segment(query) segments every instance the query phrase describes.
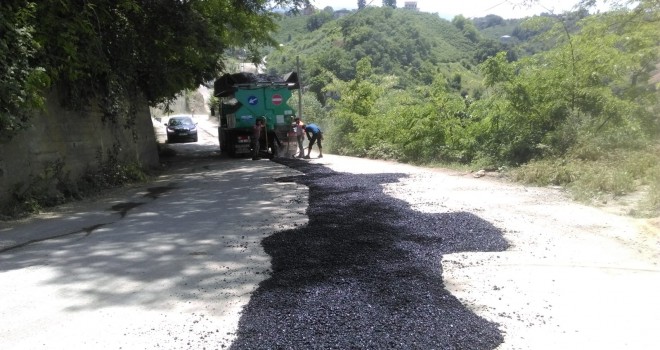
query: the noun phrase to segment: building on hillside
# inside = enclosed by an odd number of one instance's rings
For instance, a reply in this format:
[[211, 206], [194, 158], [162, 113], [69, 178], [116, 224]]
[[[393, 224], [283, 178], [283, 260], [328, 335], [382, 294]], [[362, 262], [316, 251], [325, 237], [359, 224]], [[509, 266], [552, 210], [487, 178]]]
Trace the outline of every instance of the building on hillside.
[[417, 5], [417, 1], [406, 1], [404, 4], [404, 9], [418, 11]]

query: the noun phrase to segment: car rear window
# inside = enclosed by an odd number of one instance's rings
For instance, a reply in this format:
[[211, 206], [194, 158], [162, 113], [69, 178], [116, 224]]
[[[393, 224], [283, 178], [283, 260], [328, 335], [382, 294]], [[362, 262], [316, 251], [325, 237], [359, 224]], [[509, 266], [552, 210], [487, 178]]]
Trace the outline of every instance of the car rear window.
[[169, 122], [169, 125], [188, 125], [193, 124], [193, 122], [191, 118], [171, 118]]

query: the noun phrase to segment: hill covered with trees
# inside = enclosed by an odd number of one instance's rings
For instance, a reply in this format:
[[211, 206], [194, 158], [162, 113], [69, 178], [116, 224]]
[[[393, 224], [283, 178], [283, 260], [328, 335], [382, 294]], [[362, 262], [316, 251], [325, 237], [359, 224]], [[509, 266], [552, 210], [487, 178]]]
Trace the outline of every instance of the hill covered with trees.
[[[400, 86], [404, 88], [420, 84], [429, 84], [440, 70], [469, 61], [476, 48], [473, 42], [468, 39], [451, 23], [432, 14], [406, 11], [389, 8], [367, 8], [358, 12], [353, 12], [335, 20], [332, 16], [332, 9], [326, 9], [312, 16], [284, 17], [279, 23], [280, 32], [276, 37], [284, 46], [268, 55], [268, 67], [271, 72], [280, 73], [295, 69], [295, 57], [300, 56], [307, 76], [311, 78], [326, 76], [324, 83], [328, 83], [328, 74], [345, 81], [355, 79], [357, 62], [362, 58], [370, 57], [375, 74], [398, 76]], [[308, 23], [324, 22], [323, 26], [317, 27]], [[326, 18], [322, 22], [315, 18]]]
[[[295, 69], [295, 57], [300, 56], [302, 74], [306, 88], [304, 114], [325, 126], [329, 134], [327, 144], [340, 154], [396, 159], [416, 163], [459, 163], [481, 168], [515, 168], [519, 179], [536, 183], [572, 186], [581, 184], [587, 198], [628, 193], [642, 186], [649, 191], [648, 206], [660, 210], [660, 159], [658, 155], [660, 125], [657, 87], [649, 81], [658, 59], [660, 10], [656, 1], [640, 1], [635, 8], [628, 8], [592, 15], [586, 9], [560, 15], [546, 15], [513, 22], [491, 17], [470, 20], [459, 16], [449, 22], [431, 14], [389, 8], [368, 8], [339, 17], [329, 8], [307, 17], [283, 17], [278, 38], [283, 46], [268, 55], [268, 69], [275, 74]], [[504, 34], [514, 39], [500, 40]]]

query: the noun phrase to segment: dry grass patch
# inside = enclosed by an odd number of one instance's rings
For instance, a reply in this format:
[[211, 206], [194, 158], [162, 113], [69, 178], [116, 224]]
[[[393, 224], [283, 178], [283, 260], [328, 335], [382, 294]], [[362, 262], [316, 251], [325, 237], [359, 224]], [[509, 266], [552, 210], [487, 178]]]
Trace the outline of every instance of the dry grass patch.
[[626, 214], [641, 217], [654, 217], [660, 215], [660, 154], [655, 146], [641, 150], [619, 150], [606, 153], [588, 160], [576, 158], [556, 159], [549, 159], [533, 162], [512, 170], [508, 173], [513, 179], [520, 182], [542, 186], [554, 185], [565, 187], [575, 199], [581, 202], [598, 205], [612, 204], [612, 201], [624, 205], [628, 209]]

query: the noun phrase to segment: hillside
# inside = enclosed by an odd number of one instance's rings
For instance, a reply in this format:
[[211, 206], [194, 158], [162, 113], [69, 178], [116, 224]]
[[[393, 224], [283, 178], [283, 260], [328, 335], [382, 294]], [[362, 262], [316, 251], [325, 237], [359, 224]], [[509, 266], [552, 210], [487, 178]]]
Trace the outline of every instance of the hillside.
[[453, 63], [463, 62], [468, 63], [473, 56], [476, 49], [476, 45], [467, 38], [450, 22], [432, 14], [385, 8], [368, 8], [337, 19], [331, 18], [314, 30], [309, 30], [309, 23], [314, 20], [314, 16], [306, 16], [285, 17], [279, 22], [280, 31], [274, 37], [284, 45], [268, 56], [268, 67], [270, 72], [279, 74], [295, 69], [295, 57], [299, 56], [305, 71], [314, 75], [318, 71], [328, 72], [343, 80], [354, 79], [356, 63], [364, 57], [371, 57], [374, 74], [392, 75], [397, 76], [404, 87], [421, 83], [429, 84], [436, 74]]
[[659, 61], [658, 16], [656, 1], [641, 1], [637, 9], [590, 14], [587, 9], [563, 14], [546, 14], [526, 20], [504, 20], [496, 16], [473, 19], [457, 16], [451, 22], [430, 14], [385, 8], [369, 8], [336, 18], [337, 13], [327, 9], [309, 16], [283, 17], [276, 37], [283, 45], [268, 55], [268, 71], [279, 74], [296, 69], [296, 57], [300, 56], [302, 77], [307, 93], [303, 95], [305, 120], [312, 120], [325, 128], [328, 138], [324, 143], [330, 153], [397, 160], [422, 164], [457, 164], [480, 169], [511, 169], [512, 177], [520, 181], [542, 185], [566, 186], [579, 200], [600, 202], [644, 190], [644, 204], [634, 213], [660, 213], [660, 159], [657, 152], [660, 123], [658, 116], [660, 95], [653, 80], [655, 64]]

